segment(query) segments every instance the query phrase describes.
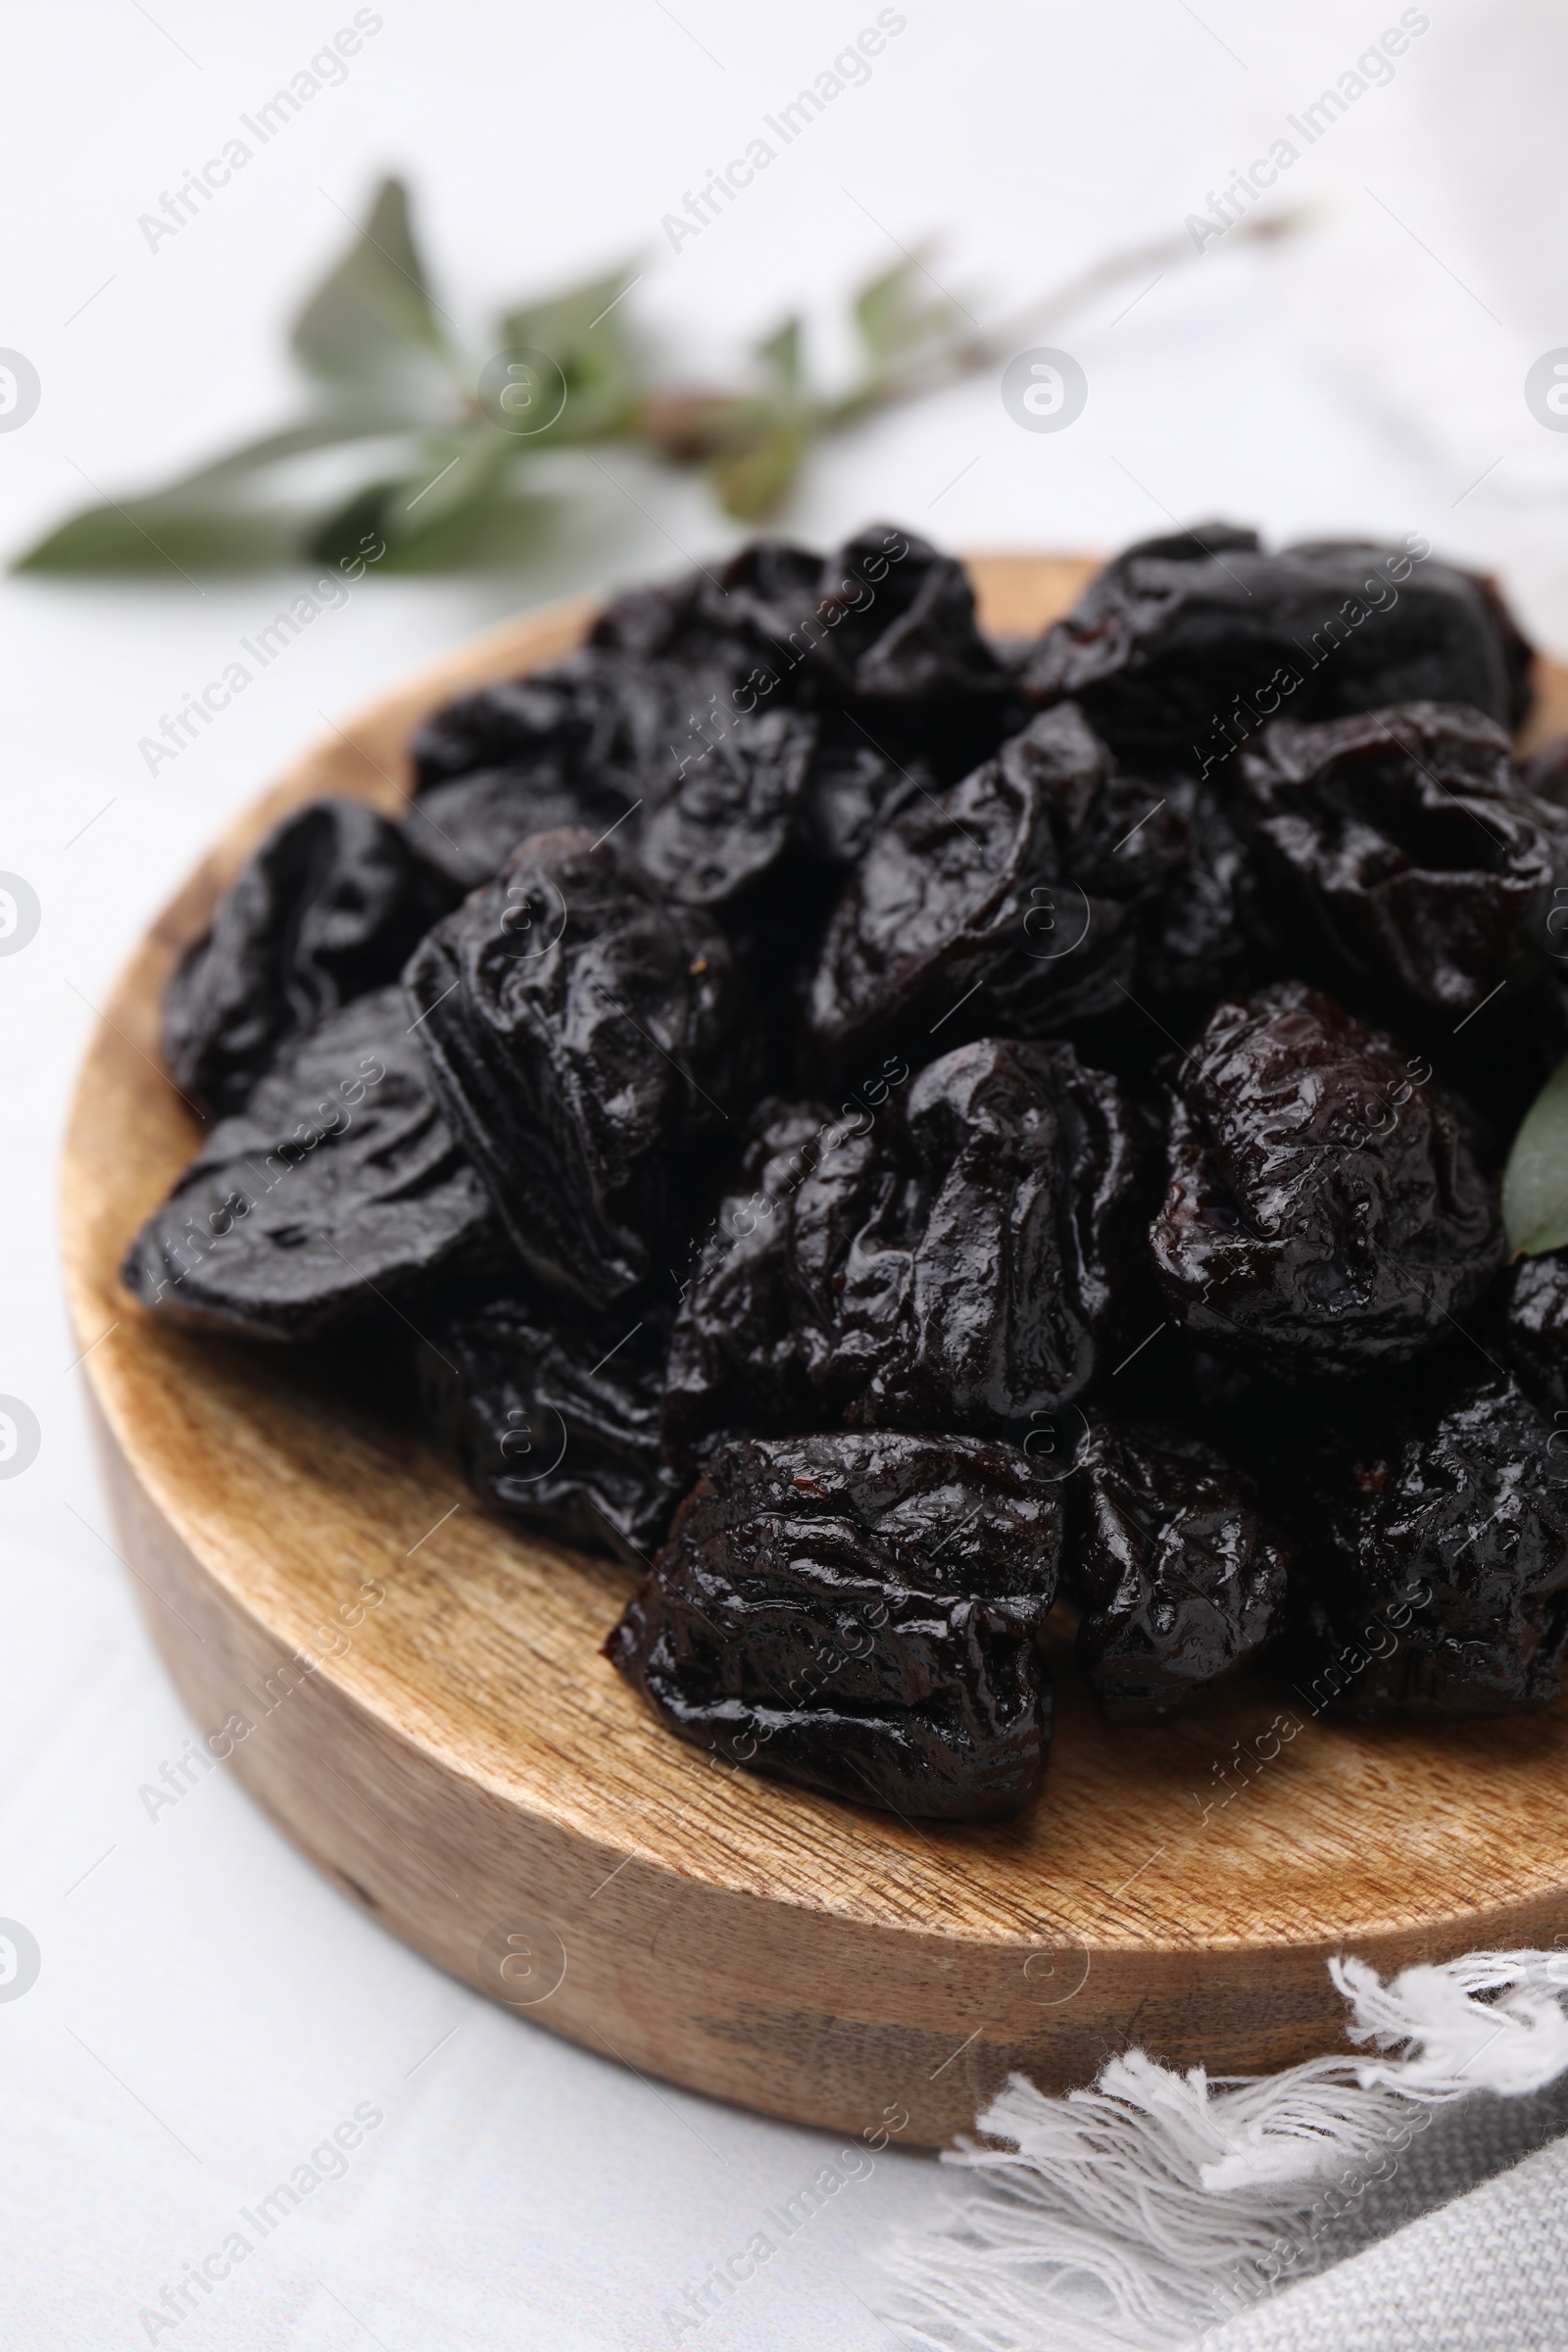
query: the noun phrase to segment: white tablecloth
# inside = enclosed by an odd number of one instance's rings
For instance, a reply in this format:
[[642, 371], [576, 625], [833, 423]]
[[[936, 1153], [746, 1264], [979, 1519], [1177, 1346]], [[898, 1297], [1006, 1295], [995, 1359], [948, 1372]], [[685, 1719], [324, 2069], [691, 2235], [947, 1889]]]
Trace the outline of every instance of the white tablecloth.
[[[142, 1797], [190, 1729], [148, 1645], [91, 1465], [53, 1251], [54, 1161], [74, 1066], [116, 966], [203, 844], [322, 724], [521, 601], [666, 567], [729, 542], [699, 492], [617, 456], [527, 580], [367, 581], [155, 780], [135, 746], [277, 606], [279, 582], [4, 583], [1, 869], [25, 876], [43, 907], [34, 942], [0, 962], [4, 1105], [0, 1392], [30, 1403], [43, 1437], [33, 1467], [0, 1486], [0, 1917], [24, 1922], [42, 1954], [37, 1984], [0, 2008], [0, 2288], [7, 2347], [72, 2352], [165, 2340], [249, 2347], [649, 2347], [672, 2340], [666, 2311], [820, 2163], [825, 2140], [649, 2084], [485, 2005], [356, 1915], [220, 1774], [151, 1819]], [[1395, 3], [1274, 11], [1250, 0], [1127, 0], [1100, 9], [909, 0], [878, 59], [721, 219], [672, 252], [661, 220], [879, 16], [869, 0], [763, 11], [713, 0], [604, 0], [592, 11], [386, 0], [350, 66], [176, 237], [149, 244], [137, 221], [356, 15], [347, 3], [219, 11], [184, 0], [21, 0], [6, 27], [8, 279], [0, 338], [39, 370], [38, 414], [0, 441], [0, 539], [14, 549], [98, 487], [119, 496], [287, 413], [279, 325], [384, 167], [409, 172], [446, 304], [487, 351], [486, 309], [633, 254], [644, 258], [636, 301], [690, 375], [719, 367], [792, 302], [823, 318], [822, 365], [843, 359], [832, 298], [931, 229], [945, 236], [934, 270], [974, 308], [1007, 309], [1121, 243], [1171, 233], [1402, 19]], [[1126, 308], [1135, 284], [1058, 332], [1088, 374], [1088, 409], [1067, 432], [1021, 433], [988, 380], [906, 412], [822, 457], [790, 523], [822, 540], [882, 513], [960, 546], [1102, 546], [1216, 511], [1283, 534], [1413, 530], [1504, 571], [1536, 630], [1568, 647], [1563, 523], [1568, 445], [1525, 410], [1524, 370], [1568, 331], [1559, 172], [1565, 24], [1529, 0], [1435, 2], [1396, 64], [1294, 161], [1277, 193], [1319, 209], [1314, 236], [1266, 256], [1215, 241]], [[891, 2153], [844, 2190], [700, 2332], [715, 2349], [882, 2345], [869, 2250], [931, 2195], [930, 2163]], [[237, 2218], [359, 2112], [361, 2141], [265, 2239]], [[194, 2309], [165, 2329], [137, 2315], [212, 2255]], [[255, 2244], [216, 2284], [235, 2230]]]

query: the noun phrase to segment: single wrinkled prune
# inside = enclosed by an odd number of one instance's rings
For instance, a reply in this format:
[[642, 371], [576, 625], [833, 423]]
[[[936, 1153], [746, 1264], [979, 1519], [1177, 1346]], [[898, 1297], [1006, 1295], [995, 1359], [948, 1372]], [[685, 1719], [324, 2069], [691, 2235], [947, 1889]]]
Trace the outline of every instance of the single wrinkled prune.
[[1026, 717], [1007, 673], [977, 628], [971, 586], [961, 565], [918, 538], [889, 525], [873, 525], [825, 558], [780, 542], [759, 542], [741, 550], [716, 576], [703, 573], [616, 601], [594, 626], [592, 647], [640, 664], [663, 663], [725, 676], [729, 692], [716, 698], [718, 721], [783, 705], [843, 716], [889, 762], [906, 764], [916, 756], [946, 783], [965, 774]]
[[405, 820], [405, 833], [417, 854], [466, 891], [491, 878], [523, 839], [571, 824], [585, 824], [596, 836], [626, 818], [644, 795], [648, 760], [670, 734], [670, 685], [643, 668], [585, 651], [550, 668], [462, 697], [439, 710], [415, 736], [413, 746], [416, 796]]
[[625, 818], [630, 805], [612, 793], [600, 795], [581, 785], [518, 769], [484, 769], [438, 784], [412, 804], [403, 825], [404, 836], [416, 854], [464, 895], [492, 878], [514, 849], [533, 835], [573, 825], [588, 825], [597, 836]]
[[822, 1152], [795, 1195], [790, 1233], [791, 1278], [802, 1351], [812, 1381], [852, 1424], [1020, 1435], [1108, 1368], [1148, 1282], [1142, 1229], [1149, 1210], [1150, 1151], [1141, 1121], [1112, 1076], [1081, 1065], [1069, 1046], [986, 1040], [950, 1052], [917, 1075], [899, 1112]]
[[1354, 543], [1311, 543], [1265, 555], [1255, 534], [1219, 523], [1131, 546], [1096, 576], [1071, 613], [1048, 628], [1022, 677], [1025, 690], [1041, 705], [1076, 700], [1098, 731], [1129, 756], [1158, 751], [1179, 763], [1196, 759], [1202, 773], [1289, 700], [1291, 717], [1317, 721], [1420, 699], [1466, 703], [1504, 725], [1518, 725], [1529, 707], [1528, 649], [1489, 582], [1406, 551]]
[[1210, 1004], [1219, 996], [1252, 989], [1287, 969], [1283, 938], [1242, 836], [1215, 791], [1188, 775], [1161, 776], [1157, 784], [1173, 816], [1186, 832], [1186, 856], [1179, 871], [1138, 910], [1137, 988], [1140, 1004], [1157, 1009], [1160, 999], [1189, 998]]
[[758, 1106], [740, 1189], [722, 1199], [713, 1228], [684, 1288], [669, 1343], [662, 1409], [663, 1446], [670, 1461], [691, 1468], [719, 1436], [790, 1434], [811, 1429], [821, 1417], [821, 1401], [805, 1371], [792, 1317], [788, 1271], [788, 1229], [792, 1197], [835, 1131], [831, 1114], [821, 1104], [789, 1104], [770, 1100]]
[[219, 1115], [242, 1109], [259, 1077], [287, 1044], [310, 1033], [342, 1004], [395, 980], [417, 940], [456, 898], [412, 853], [394, 825], [360, 801], [328, 799], [311, 803], [274, 826], [219, 902], [209, 932], [187, 949], [167, 984], [163, 1011], [163, 1054], [177, 1087]]
[[1547, 741], [1522, 766], [1521, 777], [1526, 789], [1536, 796], [1560, 808], [1568, 808], [1568, 736], [1560, 736]]
[[1168, 1192], [1151, 1232], [1156, 1273], [1178, 1318], [1209, 1345], [1241, 1353], [1274, 1374], [1339, 1374], [1408, 1359], [1430, 1345], [1481, 1298], [1500, 1260], [1504, 1243], [1493, 1189], [1477, 1168], [1452, 1108], [1430, 1081], [1430, 1064], [1412, 1064], [1387, 1037], [1352, 1019], [1323, 994], [1294, 980], [1217, 1006], [1195, 1046], [1173, 1068]]
[[765, 666], [772, 683], [758, 690], [814, 701], [933, 702], [950, 696], [998, 696], [1005, 674], [976, 624], [973, 592], [962, 565], [914, 535], [880, 523], [869, 527], [824, 558], [783, 542], [759, 541], [739, 551], [715, 577], [705, 572], [616, 601], [595, 625], [590, 642], [643, 661], [670, 659], [698, 665]]
[[1298, 1499], [1302, 1577], [1293, 1602], [1294, 1675], [1308, 1703], [1360, 1717], [1488, 1714], [1548, 1703], [1558, 1695], [1562, 1656], [1568, 1642], [1568, 1470], [1552, 1445], [1554, 1426], [1510, 1376], [1486, 1375], [1419, 1414], [1413, 1431], [1392, 1410], [1390, 1429], [1365, 1428], [1359, 1446], [1324, 1446], [1312, 1458]]
[[359, 998], [286, 1051], [254, 1089], [245, 1109], [217, 1123], [166, 1200], [140, 1230], [122, 1266], [122, 1281], [144, 1303], [186, 1319], [269, 1339], [304, 1339], [384, 1301], [395, 1305], [422, 1289], [428, 1277], [473, 1262], [502, 1262], [506, 1255], [483, 1185], [440, 1115], [400, 986]]
[[653, 778], [640, 825], [639, 855], [645, 867], [667, 896], [689, 906], [714, 906], [733, 900], [776, 864], [795, 832], [797, 812], [816, 747], [817, 726], [810, 716], [783, 708], [738, 718], [727, 731]]
[[558, 1298], [514, 1289], [469, 1299], [428, 1325], [419, 1367], [427, 1411], [455, 1446], [470, 1484], [482, 1499], [552, 1538], [644, 1559], [662, 1540], [685, 1482], [662, 1466], [660, 1447], [660, 1406], [669, 1311], [642, 1301], [607, 1316], [584, 1313]]
[[1288, 1554], [1261, 1517], [1251, 1485], [1216, 1447], [1193, 1432], [1166, 1424], [1125, 1423], [1092, 1412], [1064, 1489], [1069, 1518], [1062, 1580], [1083, 1608], [1076, 1654], [1103, 1712], [1113, 1721], [1165, 1717], [1256, 1653], [1280, 1628], [1286, 1594]]
[[613, 771], [624, 743], [624, 695], [634, 670], [584, 651], [545, 669], [471, 692], [443, 705], [416, 731], [411, 744], [416, 793], [421, 796], [444, 782], [480, 771], [515, 770], [519, 775], [574, 785]]
[[1506, 732], [1475, 710], [1419, 702], [1315, 725], [1280, 719], [1238, 758], [1238, 772], [1254, 852], [1276, 897], [1332, 978], [1359, 985], [1397, 1005], [1460, 1016], [1474, 1011], [1509, 982], [1530, 984], [1544, 970], [1555, 866], [1568, 866], [1568, 848], [1549, 808], [1515, 781]]
[[751, 669], [777, 642], [781, 614], [789, 613], [784, 635], [803, 610], [808, 612], [824, 563], [820, 555], [788, 542], [758, 539], [739, 550], [715, 575], [700, 568], [676, 579], [631, 590], [612, 600], [593, 624], [588, 644], [642, 663], [665, 659], [703, 667], [725, 665], [739, 671]]
[[519, 847], [497, 877], [426, 936], [405, 974], [438, 1100], [483, 1177], [524, 1261], [539, 1278], [602, 1306], [644, 1282], [664, 1233], [667, 1203], [695, 1146], [723, 1127], [746, 1071], [747, 1007], [726, 940], [698, 912], [665, 903], [612, 839], [599, 844], [581, 828], [538, 836]]
[[[1543, 1405], [1568, 1412], [1568, 1249], [1521, 1257], [1509, 1270], [1502, 1288], [1502, 1333], [1509, 1359], [1524, 1386]], [[1568, 1433], [1554, 1448], [1559, 1456], [1568, 1457]]]
[[1139, 904], [1159, 893], [1186, 858], [1186, 831], [1154, 786], [1119, 773], [1077, 710], [1069, 707], [1045, 714], [941, 800], [919, 799], [879, 830], [833, 915], [810, 990], [812, 1034], [836, 1057], [879, 1036], [927, 1036], [957, 1013], [970, 1032], [1058, 1033], [1077, 1020], [1121, 1009], [1136, 976]]
[[1050, 1735], [1050, 1687], [1035, 1639], [1054, 1596], [1061, 1521], [1058, 1494], [1016, 1449], [972, 1440], [874, 1434], [734, 1442], [718, 1449], [677, 1516], [666, 1547], [606, 1644], [607, 1654], [677, 1736], [725, 1758], [831, 1794], [911, 1816], [985, 1820], [1012, 1815], [1038, 1790]]
[[796, 819], [797, 838], [808, 856], [833, 868], [846, 869], [859, 862], [879, 826], [918, 798], [933, 794], [940, 782], [935, 768], [917, 752], [901, 760], [877, 747], [850, 718], [829, 713], [820, 723], [817, 744], [806, 778]]

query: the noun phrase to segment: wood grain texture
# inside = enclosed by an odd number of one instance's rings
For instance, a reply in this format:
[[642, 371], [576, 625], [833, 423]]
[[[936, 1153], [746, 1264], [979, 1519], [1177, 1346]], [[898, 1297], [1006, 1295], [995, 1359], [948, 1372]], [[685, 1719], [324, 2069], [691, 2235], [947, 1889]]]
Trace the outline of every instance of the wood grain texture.
[[[531, 1541], [478, 1509], [449, 1460], [327, 1390], [287, 1351], [177, 1333], [127, 1299], [115, 1275], [125, 1243], [193, 1149], [196, 1126], [158, 1063], [157, 1005], [168, 969], [260, 835], [287, 808], [326, 791], [399, 808], [410, 726], [451, 693], [556, 658], [578, 639], [589, 607], [578, 603], [511, 623], [457, 653], [317, 747], [226, 835], [147, 936], [114, 993], [79, 1078], [63, 1171], [66, 1274], [121, 1532], [154, 1636], [200, 1730], [234, 1745], [229, 1768], [347, 1893], [441, 1965], [556, 2031], [651, 2074], [796, 2120], [859, 2131], [906, 2110], [905, 2140], [936, 2144], [963, 2127], [1014, 2067], [1052, 2088], [1078, 2083], [1133, 2039], [1167, 2060], [1228, 2072], [1275, 2065], [1337, 2044], [1342, 2010], [1323, 1962], [1348, 1948], [1387, 1969], [1479, 1945], [1547, 1941], [1568, 1924], [1568, 1714], [1432, 1732], [1331, 1724], [1282, 1685], [1245, 1679], [1198, 1720], [1159, 1730], [1107, 1729], [1067, 1672], [1045, 1799], [1015, 1825], [913, 1827], [712, 1766], [661, 1732], [598, 1652], [632, 1581], [618, 1567]], [[1088, 564], [1002, 556], [973, 564], [988, 626], [1032, 632], [1076, 593]], [[1544, 667], [1545, 710], [1531, 737], [1568, 729], [1568, 671]]]

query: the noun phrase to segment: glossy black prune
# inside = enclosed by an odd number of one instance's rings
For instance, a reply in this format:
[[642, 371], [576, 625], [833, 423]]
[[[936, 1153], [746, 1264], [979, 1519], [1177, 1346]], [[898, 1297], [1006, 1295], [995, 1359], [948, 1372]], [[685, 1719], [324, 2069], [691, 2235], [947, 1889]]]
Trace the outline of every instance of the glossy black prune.
[[836, 1058], [885, 1036], [902, 1041], [936, 1034], [956, 1018], [969, 1033], [1054, 1034], [1083, 1019], [1124, 1009], [1137, 975], [1139, 905], [1161, 893], [1188, 854], [1185, 828], [1154, 786], [1119, 772], [1077, 710], [1067, 707], [1037, 718], [989, 761], [939, 799], [919, 798], [879, 829], [831, 920], [810, 989], [812, 1035]]
[[1173, 819], [1184, 831], [1186, 848], [1181, 868], [1138, 909], [1137, 990], [1149, 1038], [1156, 1038], [1152, 1020], [1169, 1027], [1170, 999], [1211, 1004], [1219, 996], [1253, 989], [1289, 968], [1279, 923], [1262, 888], [1247, 845], [1215, 789], [1180, 772], [1159, 776], [1158, 786]]
[[1568, 1631], [1568, 1471], [1553, 1424], [1510, 1376], [1487, 1372], [1410, 1419], [1392, 1406], [1343, 1445], [1321, 1446], [1312, 1455], [1297, 1498], [1302, 1575], [1293, 1607], [1293, 1681], [1308, 1705], [1361, 1717], [1491, 1714], [1548, 1703], [1557, 1696]]
[[1047, 629], [1023, 674], [1024, 689], [1042, 706], [1074, 699], [1097, 729], [1128, 756], [1156, 752], [1203, 771], [1272, 714], [1318, 721], [1420, 699], [1466, 703], [1504, 725], [1518, 725], [1529, 709], [1528, 649], [1490, 583], [1424, 556], [1356, 542], [1308, 543], [1266, 555], [1255, 533], [1217, 523], [1128, 547], [1094, 579], [1070, 614]]
[[210, 930], [186, 951], [167, 984], [163, 1011], [163, 1054], [175, 1085], [204, 1108], [220, 1115], [241, 1110], [259, 1077], [287, 1044], [308, 1034], [339, 1006], [395, 980], [413, 947], [457, 897], [410, 852], [396, 827], [363, 802], [327, 798], [308, 805], [274, 826], [219, 902]]
[[690, 1468], [720, 1436], [791, 1434], [810, 1430], [821, 1417], [821, 1402], [806, 1372], [791, 1312], [788, 1250], [789, 1218], [794, 1194], [836, 1129], [824, 1105], [768, 1101], [758, 1106], [739, 1190], [723, 1197], [709, 1237], [683, 1286], [669, 1343], [662, 1406], [663, 1446], [670, 1461]]
[[645, 1695], [668, 1730], [714, 1755], [812, 1788], [912, 1817], [980, 1820], [1012, 1815], [1038, 1791], [1050, 1735], [1050, 1687], [1035, 1639], [1054, 1596], [1060, 1535], [1059, 1494], [1017, 1450], [972, 1440], [877, 1434], [741, 1441], [720, 1446], [676, 1517], [666, 1548], [606, 1643], [606, 1654]]
[[[1502, 1335], [1509, 1361], [1527, 1391], [1547, 1410], [1560, 1412], [1568, 1423], [1568, 1249], [1523, 1256], [1507, 1272], [1501, 1291]], [[1559, 1456], [1568, 1456], [1567, 1429], [1554, 1449]]]
[[1163, 1718], [1195, 1698], [1261, 1649], [1282, 1625], [1287, 1584], [1287, 1551], [1262, 1518], [1252, 1487], [1216, 1446], [1195, 1433], [1169, 1424], [1118, 1421], [1099, 1410], [1091, 1413], [1063, 1491], [1069, 1515], [1062, 1582], [1082, 1608], [1076, 1654], [1102, 1710], [1112, 1722]]
[[663, 1467], [660, 1446], [660, 1407], [669, 1312], [641, 1301], [607, 1315], [588, 1315], [559, 1299], [515, 1287], [477, 1296], [427, 1325], [419, 1371], [426, 1411], [456, 1448], [468, 1481], [481, 1499], [548, 1537], [644, 1561], [663, 1537], [685, 1481]]
[[1278, 720], [1239, 756], [1237, 765], [1246, 821], [1262, 873], [1315, 963], [1330, 977], [1402, 1007], [1461, 1019], [1511, 983], [1531, 985], [1544, 969], [1553, 884], [1559, 862], [1568, 873], [1568, 845], [1560, 818], [1515, 780], [1507, 733], [1474, 710], [1425, 702], [1315, 725]]
[[821, 1154], [794, 1196], [789, 1263], [802, 1351], [812, 1382], [854, 1426], [965, 1430], [1018, 1438], [1112, 1365], [1148, 1285], [1143, 1231], [1150, 1205], [1150, 1150], [1142, 1123], [1112, 1076], [1081, 1065], [1070, 1047], [990, 1039], [959, 1048], [927, 1066], [886, 1117]]
[[782, 708], [737, 718], [724, 734], [689, 747], [679, 761], [652, 775], [638, 835], [641, 862], [665, 894], [685, 906], [717, 906], [738, 897], [775, 866], [796, 832], [799, 808], [816, 749], [817, 723], [808, 715]]
[[405, 979], [439, 1102], [489, 1189], [523, 1259], [538, 1279], [603, 1307], [645, 1282], [664, 1235], [668, 1203], [696, 1146], [723, 1132], [746, 1076], [748, 1008], [725, 938], [699, 912], [666, 903], [615, 843], [570, 828], [525, 841], [495, 878], [429, 933], [409, 963]]
[[664, 658], [703, 667], [763, 668], [758, 693], [812, 703], [935, 703], [952, 697], [999, 697], [1006, 674], [977, 626], [972, 589], [962, 565], [919, 538], [885, 523], [869, 527], [825, 557], [783, 542], [758, 541], [739, 551], [715, 576], [706, 572], [617, 600], [595, 624], [590, 643], [644, 662]]
[[1278, 1376], [1339, 1374], [1406, 1361], [1445, 1335], [1481, 1298], [1500, 1261], [1504, 1242], [1493, 1188], [1477, 1168], [1452, 1108], [1430, 1081], [1430, 1063], [1412, 1062], [1386, 1037], [1354, 1020], [1323, 994], [1294, 980], [1217, 1006], [1194, 1046], [1172, 1068], [1168, 1193], [1150, 1233], [1155, 1268], [1171, 1309], [1196, 1337]]
[[520, 842], [538, 833], [583, 823], [595, 836], [624, 821], [643, 795], [650, 752], [669, 734], [668, 692], [654, 674], [583, 652], [548, 669], [461, 697], [438, 710], [414, 737], [416, 796], [405, 820], [405, 834], [418, 855], [466, 892], [492, 877]]
[[288, 1049], [256, 1086], [244, 1110], [216, 1123], [164, 1204], [148, 1219], [126, 1252], [121, 1279], [142, 1302], [184, 1320], [268, 1339], [306, 1339], [383, 1302], [401, 1308], [438, 1277], [476, 1263], [502, 1263], [507, 1258], [483, 1185], [439, 1112], [401, 987], [393, 986], [358, 999]]

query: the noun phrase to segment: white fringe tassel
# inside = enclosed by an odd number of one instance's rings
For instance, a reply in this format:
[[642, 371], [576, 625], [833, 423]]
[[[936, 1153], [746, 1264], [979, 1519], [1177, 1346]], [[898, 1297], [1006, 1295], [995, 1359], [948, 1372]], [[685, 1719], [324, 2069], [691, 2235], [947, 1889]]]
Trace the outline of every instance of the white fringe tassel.
[[905, 2343], [944, 2352], [1095, 2352], [1186, 2345], [1321, 2264], [1321, 2235], [1374, 2180], [1387, 2177], [1437, 2108], [1482, 2089], [1512, 2096], [1542, 2088], [1568, 2068], [1568, 1953], [1484, 1951], [1442, 1966], [1411, 1966], [1386, 1984], [1357, 1958], [1331, 1960], [1330, 1977], [1351, 2004], [1347, 2037], [1386, 2053], [1381, 2058], [1321, 2057], [1268, 2078], [1208, 2078], [1201, 2068], [1178, 2075], [1135, 2050], [1106, 2064], [1092, 2088], [1050, 2099], [1018, 2075], [978, 2119], [978, 2130], [1006, 2148], [962, 2141], [943, 2157], [982, 2183], [955, 2194], [937, 2230], [897, 2242], [882, 2259], [900, 2284], [881, 2303]]

